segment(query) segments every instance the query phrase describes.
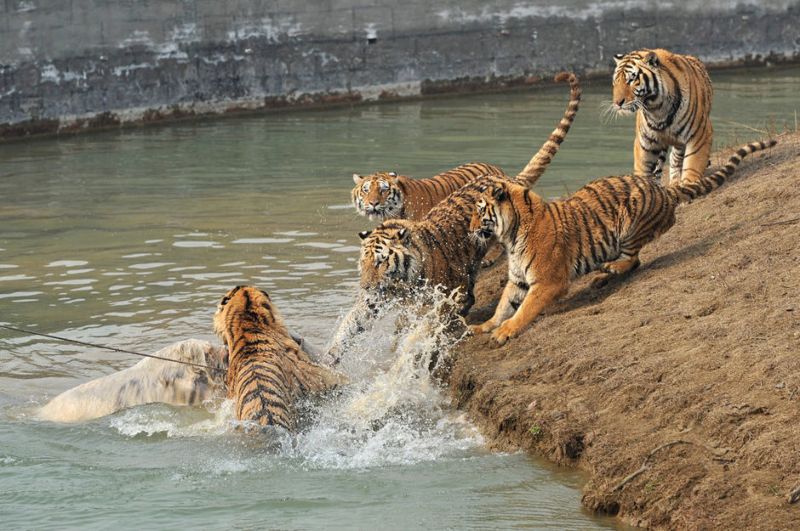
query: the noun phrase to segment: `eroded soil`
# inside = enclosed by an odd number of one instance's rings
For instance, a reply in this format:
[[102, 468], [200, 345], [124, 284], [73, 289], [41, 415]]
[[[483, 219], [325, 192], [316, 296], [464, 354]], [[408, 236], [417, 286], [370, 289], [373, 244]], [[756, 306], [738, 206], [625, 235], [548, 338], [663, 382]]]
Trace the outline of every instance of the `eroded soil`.
[[[617, 515], [630, 524], [655, 528], [800, 529], [800, 503], [789, 503], [790, 492], [800, 487], [800, 134], [782, 135], [776, 148], [745, 160], [733, 181], [710, 195], [678, 209], [676, 226], [642, 252], [642, 266], [626, 279], [617, 279], [598, 291], [587, 286], [591, 275], [574, 283], [569, 294], [518, 337], [499, 349], [487, 335], [467, 340], [459, 347], [449, 384], [455, 403], [470, 414], [497, 449], [520, 448], [586, 471], [590, 477], [582, 499], [590, 509]], [[471, 322], [489, 317], [505, 281], [505, 260], [501, 260], [481, 277]], [[731, 154], [725, 150], [711, 159], [716, 165]]]

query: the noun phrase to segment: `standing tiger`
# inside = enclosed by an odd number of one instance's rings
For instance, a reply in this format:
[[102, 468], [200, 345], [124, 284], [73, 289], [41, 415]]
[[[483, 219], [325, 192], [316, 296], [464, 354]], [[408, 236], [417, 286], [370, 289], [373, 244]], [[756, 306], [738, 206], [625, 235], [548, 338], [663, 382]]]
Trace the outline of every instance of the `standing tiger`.
[[634, 142], [634, 174], [643, 176], [650, 175], [660, 176], [666, 157], [666, 149], [671, 146], [670, 161], [670, 183], [679, 182], [688, 183], [702, 179], [708, 164], [712, 146], [713, 132], [710, 117], [713, 90], [707, 71], [701, 61], [692, 56], [675, 54], [663, 49], [649, 50], [645, 49], [615, 56], [616, 65], [613, 76], [613, 104], [616, 111], [621, 114], [636, 112], [636, 136]]
[[465, 316], [474, 302], [473, 286], [487, 247], [467, 243], [471, 213], [482, 186], [497, 179], [512, 181], [526, 187], [533, 185], [552, 160], [568, 132], [578, 110], [581, 94], [577, 78], [574, 74], [562, 73], [556, 76], [556, 81], [568, 81], [570, 85], [570, 100], [560, 122], [537, 153], [513, 180], [501, 175], [479, 177], [442, 200], [419, 221], [397, 219], [385, 221], [373, 230], [358, 233], [362, 240], [359, 265], [360, 273], [360, 292], [356, 304], [344, 318], [335, 334], [328, 352], [328, 362], [337, 364], [347, 344], [376, 314], [380, 297], [387, 293], [402, 296], [421, 285], [442, 286], [448, 293], [460, 293], [460, 313]]
[[379, 172], [363, 177], [357, 174], [352, 174], [355, 186], [351, 192], [352, 202], [359, 214], [382, 221], [389, 219], [403, 219], [420, 220], [440, 201], [469, 182], [482, 175], [491, 174], [504, 175], [503, 169], [487, 163], [474, 162], [461, 165], [427, 179], [414, 179], [392, 172]]
[[593, 286], [601, 287], [612, 277], [630, 272], [639, 266], [639, 253], [642, 247], [670, 229], [675, 221], [675, 209], [679, 204], [707, 194], [724, 183], [734, 172], [743, 158], [752, 153], [773, 146], [777, 142], [757, 142], [742, 146], [723, 168], [712, 174], [688, 183], [678, 182], [663, 186], [644, 176], [608, 177], [591, 182], [565, 200], [547, 202], [524, 186], [500, 180], [488, 184], [474, 206], [470, 229], [481, 241], [496, 236], [506, 249], [509, 259], [508, 280], [493, 317], [481, 324], [471, 327], [473, 334], [493, 331], [492, 338], [501, 345], [532, 323], [541, 311], [567, 292], [570, 280], [596, 270], [603, 271], [593, 282]]
[[271, 425], [279, 426], [291, 431], [295, 428], [294, 400], [308, 393], [323, 391], [343, 382], [343, 378], [336, 373], [313, 362], [290, 335], [281, 317], [266, 292], [250, 286], [237, 286], [229, 291], [222, 299], [214, 316], [214, 330], [227, 346], [229, 363], [226, 378], [228, 397], [235, 399], [235, 411], [237, 419], [255, 422], [263, 426]]

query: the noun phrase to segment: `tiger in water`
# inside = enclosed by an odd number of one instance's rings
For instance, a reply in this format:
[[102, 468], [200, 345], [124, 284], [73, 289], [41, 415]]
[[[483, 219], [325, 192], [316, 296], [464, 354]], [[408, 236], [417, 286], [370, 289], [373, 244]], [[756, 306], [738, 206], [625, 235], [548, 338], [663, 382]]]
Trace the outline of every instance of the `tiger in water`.
[[420, 220], [439, 202], [469, 182], [482, 175], [491, 174], [504, 175], [503, 169], [491, 164], [474, 162], [461, 165], [427, 179], [414, 179], [392, 172], [379, 172], [363, 177], [358, 174], [352, 174], [355, 185], [351, 192], [352, 202], [359, 214], [382, 221], [389, 219], [401, 219]]
[[557, 127], [522, 171], [513, 179], [500, 175], [479, 177], [441, 201], [419, 221], [397, 219], [384, 221], [373, 230], [358, 233], [362, 240], [359, 264], [360, 274], [360, 291], [355, 305], [343, 319], [329, 347], [327, 363], [334, 364], [338, 362], [348, 342], [374, 319], [380, 304], [380, 297], [390, 294], [403, 297], [413, 289], [425, 285], [441, 287], [450, 294], [458, 294], [460, 313], [465, 316], [474, 302], [473, 287], [487, 246], [475, 246], [468, 243], [469, 225], [473, 206], [486, 182], [501, 178], [528, 188], [535, 183], [552, 160], [568, 132], [578, 110], [581, 92], [577, 77], [573, 74], [563, 73], [556, 76], [556, 81], [568, 81], [570, 85], [570, 101]]
[[279, 426], [290, 431], [294, 429], [296, 424], [293, 404], [297, 398], [310, 393], [321, 392], [343, 383], [344, 377], [327, 368], [314, 363], [291, 336], [276, 308], [266, 292], [251, 286], [237, 286], [229, 291], [220, 302], [213, 320], [214, 330], [228, 348], [228, 368], [226, 379], [228, 397], [235, 401], [236, 419], [254, 422], [262, 426]]
[[636, 133], [634, 143], [634, 175], [660, 177], [668, 148], [671, 147], [669, 181], [688, 183], [702, 179], [708, 165], [712, 147], [713, 131], [710, 116], [713, 92], [709, 76], [701, 61], [692, 56], [675, 54], [663, 49], [644, 49], [614, 56], [616, 66], [613, 75], [613, 96], [612, 109], [621, 114], [636, 113]]
[[504, 245], [509, 258], [508, 280], [494, 315], [484, 323], [470, 327], [473, 333], [492, 332], [493, 339], [501, 345], [530, 325], [543, 310], [567, 292], [570, 280], [593, 271], [603, 272], [592, 283], [594, 287], [601, 287], [612, 277], [628, 273], [639, 266], [639, 251], [647, 244], [671, 228], [675, 221], [675, 210], [679, 204], [707, 194], [723, 184], [734, 172], [743, 158], [752, 153], [775, 145], [776, 141], [754, 142], [741, 147], [723, 168], [698, 180], [672, 183], [666, 187], [645, 176], [628, 176], [608, 177], [591, 182], [566, 199], [547, 202], [524, 186], [498, 179], [483, 186], [483, 192], [474, 204], [470, 230], [479, 241], [495, 237]]

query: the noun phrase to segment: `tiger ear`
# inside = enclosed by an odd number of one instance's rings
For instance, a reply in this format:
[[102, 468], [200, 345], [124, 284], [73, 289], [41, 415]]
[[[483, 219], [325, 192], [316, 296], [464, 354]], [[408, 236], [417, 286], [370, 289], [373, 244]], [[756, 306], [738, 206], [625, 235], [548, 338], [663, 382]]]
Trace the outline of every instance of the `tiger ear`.
[[650, 51], [647, 55], [645, 59], [645, 60], [648, 65], [652, 67], [656, 67], [659, 65], [659, 61], [658, 57], [654, 51]]
[[616, 54], [613, 56], [615, 63], [615, 64], [619, 64], [620, 61], [624, 58], [624, 54]]
[[400, 241], [405, 241], [407, 238], [409, 234], [409, 229], [407, 228], [403, 228], [398, 231], [397, 236]]
[[388, 172], [388, 175], [391, 177], [397, 177], [397, 173], [393, 171], [392, 172]]
[[363, 178], [358, 174], [357, 173], [353, 173], [352, 177], [355, 184], [360, 184], [363, 182]]
[[359, 232], [358, 235], [362, 240], [366, 239], [371, 233], [372, 232], [368, 230], [364, 230]]

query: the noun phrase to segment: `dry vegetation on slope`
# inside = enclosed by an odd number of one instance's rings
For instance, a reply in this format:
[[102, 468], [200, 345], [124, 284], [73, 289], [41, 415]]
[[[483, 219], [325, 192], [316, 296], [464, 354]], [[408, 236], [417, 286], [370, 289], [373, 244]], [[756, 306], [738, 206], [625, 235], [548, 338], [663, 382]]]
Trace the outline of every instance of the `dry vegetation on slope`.
[[[521, 448], [588, 471], [590, 479], [584, 490], [584, 504], [595, 510], [615, 514], [631, 524], [655, 528], [800, 529], [800, 502], [789, 503], [790, 493], [800, 488], [800, 134], [781, 136], [775, 149], [745, 161], [733, 181], [712, 194], [678, 210], [676, 226], [642, 252], [642, 266], [627, 279], [618, 279], [599, 291], [588, 287], [588, 277], [574, 284], [569, 294], [518, 338], [498, 349], [485, 334], [461, 344], [449, 381], [455, 404], [468, 411], [498, 449]], [[488, 317], [505, 281], [505, 260], [481, 276], [472, 321]], [[711, 160], [718, 163], [730, 154], [725, 151]]]

